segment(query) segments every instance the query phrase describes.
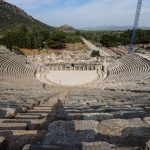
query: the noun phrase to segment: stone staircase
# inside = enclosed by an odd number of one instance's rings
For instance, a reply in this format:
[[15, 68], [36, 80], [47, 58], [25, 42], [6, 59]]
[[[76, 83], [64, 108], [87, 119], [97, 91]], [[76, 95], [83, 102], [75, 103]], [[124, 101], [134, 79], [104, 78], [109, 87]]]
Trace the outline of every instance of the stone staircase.
[[149, 103], [145, 103], [141, 104], [135, 103], [138, 105], [130, 104], [131, 101], [125, 104], [121, 99], [115, 100], [110, 99], [106, 101], [99, 99], [97, 94], [93, 91], [82, 91], [78, 92], [68, 93], [65, 97], [64, 95], [65, 100], [63, 99], [59, 100], [54, 106], [55, 114], [55, 120], [50, 123], [48, 127], [48, 132], [43, 140], [39, 143], [33, 144], [29, 144], [24, 146], [23, 150], [129, 150], [142, 149], [146, 148], [146, 144], [150, 138], [150, 114]]
[[32, 109], [27, 109], [27, 111], [19, 113], [15, 113], [17, 114], [13, 117], [11, 118], [1, 118], [0, 121], [0, 149], [5, 150], [9, 149], [10, 150], [20, 150], [25, 144], [40, 141], [44, 137], [47, 132], [47, 128], [49, 123], [54, 119], [53, 106], [57, 101], [57, 96], [53, 96], [55, 97], [50, 97], [44, 100], [43, 100], [38, 104], [32, 107]]

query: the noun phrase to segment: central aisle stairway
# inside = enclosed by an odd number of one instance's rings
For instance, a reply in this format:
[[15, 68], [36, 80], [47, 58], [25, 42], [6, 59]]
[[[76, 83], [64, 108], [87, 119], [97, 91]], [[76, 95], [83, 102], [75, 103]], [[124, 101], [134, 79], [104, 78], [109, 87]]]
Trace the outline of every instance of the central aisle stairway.
[[62, 93], [57, 102], [53, 107], [53, 111], [55, 115], [55, 120], [50, 123], [48, 127], [48, 132], [43, 140], [39, 143], [35, 144], [31, 144], [24, 146], [23, 150], [132, 150], [140, 147], [144, 147], [146, 142], [150, 137], [148, 123], [149, 117], [149, 110], [148, 106], [146, 111], [141, 108], [136, 106], [131, 107], [128, 105], [121, 105], [121, 102], [117, 102], [117, 101], [113, 103], [112, 100], [108, 100], [107, 103], [102, 100], [98, 102], [95, 98], [96, 97], [96, 93], [91, 94], [87, 95], [83, 91], [76, 93], [66, 93], [68, 92]]

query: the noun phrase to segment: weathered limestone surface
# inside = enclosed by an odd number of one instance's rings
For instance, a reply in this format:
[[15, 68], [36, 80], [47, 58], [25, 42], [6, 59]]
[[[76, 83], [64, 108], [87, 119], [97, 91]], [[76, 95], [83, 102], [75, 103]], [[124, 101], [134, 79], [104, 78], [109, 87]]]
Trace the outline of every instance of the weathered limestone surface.
[[74, 145], [66, 145], [68, 144], [64, 145], [59, 144], [55, 145], [36, 145], [30, 144], [32, 145], [25, 145], [23, 148], [23, 150], [80, 150], [82, 149], [78, 147], [80, 146]]
[[150, 139], [146, 144], [145, 150], [150, 150]]
[[15, 116], [16, 114], [16, 109], [12, 108], [0, 108], [0, 118], [10, 118]]
[[146, 113], [144, 111], [138, 110], [131, 110], [129, 111], [120, 111], [116, 113], [116, 117], [118, 114], [118, 117], [127, 119], [134, 118], [143, 118], [144, 117]]
[[57, 121], [50, 124], [48, 128], [48, 133], [42, 143], [45, 145], [52, 144], [50, 143], [67, 144], [71, 143], [73, 144], [77, 144], [84, 141], [93, 141], [97, 134], [97, 128], [98, 122], [96, 121], [78, 121], [74, 120], [76, 121]]
[[100, 121], [109, 119], [113, 119], [113, 114], [109, 113], [84, 113], [81, 115], [83, 115], [85, 120], [95, 120]]
[[146, 117], [143, 119], [146, 124], [150, 127], [150, 117]]
[[98, 128], [100, 133], [104, 135], [117, 136], [129, 137], [130, 136], [139, 136], [144, 137], [149, 135], [150, 131], [150, 129], [146, 127], [144, 123], [143, 123], [141, 119], [137, 118], [135, 119], [115, 119], [105, 120], [100, 123], [99, 124]]
[[87, 142], [83, 142], [82, 145], [82, 150], [116, 150], [116, 149], [115, 145], [110, 144], [106, 142], [93, 142], [91, 143]]
[[117, 150], [115, 146], [115, 145], [110, 144], [106, 142], [91, 142], [93, 143], [88, 142], [84, 142], [81, 144], [77, 144], [73, 145], [69, 144], [60, 144], [44, 145], [35, 145], [31, 144], [33, 145], [28, 145], [24, 146], [23, 150]]

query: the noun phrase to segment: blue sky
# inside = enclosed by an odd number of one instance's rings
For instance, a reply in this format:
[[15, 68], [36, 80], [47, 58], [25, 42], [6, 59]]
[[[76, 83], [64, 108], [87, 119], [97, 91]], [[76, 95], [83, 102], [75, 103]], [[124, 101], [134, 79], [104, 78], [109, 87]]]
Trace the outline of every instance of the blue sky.
[[[112, 25], [119, 26], [131, 26], [133, 23], [136, 8], [137, 2], [137, 0], [6, 0], [6, 1], [16, 5], [23, 9], [24, 10], [35, 18], [43, 22], [53, 26], [60, 26], [64, 24], [68, 24], [79, 28], [87, 27], [108, 26]], [[143, 2], [143, 6], [140, 21], [140, 26], [145, 26], [150, 27], [150, 16], [149, 18], [150, 10], [150, 4], [149, 0], [144, 0]]]

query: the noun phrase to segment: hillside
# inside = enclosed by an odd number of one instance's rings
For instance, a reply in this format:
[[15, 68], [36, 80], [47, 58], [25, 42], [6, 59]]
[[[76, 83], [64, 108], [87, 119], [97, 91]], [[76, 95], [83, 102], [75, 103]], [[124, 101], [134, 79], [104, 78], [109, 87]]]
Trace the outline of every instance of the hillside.
[[78, 31], [71, 26], [67, 25], [64, 25], [59, 27], [58, 26], [57, 30], [65, 32], [75, 32]]
[[15, 27], [17, 27], [24, 24], [24, 25], [28, 25], [26, 26], [31, 27], [35, 25], [46, 29], [53, 29], [53, 27], [47, 25], [35, 19], [29, 15], [24, 11], [16, 6], [6, 2], [2, 0], [0, 0], [0, 32], [3, 32], [9, 29], [11, 29]]

